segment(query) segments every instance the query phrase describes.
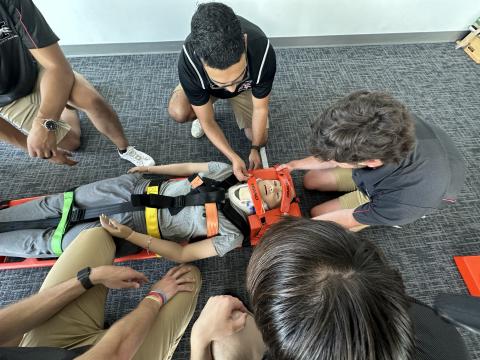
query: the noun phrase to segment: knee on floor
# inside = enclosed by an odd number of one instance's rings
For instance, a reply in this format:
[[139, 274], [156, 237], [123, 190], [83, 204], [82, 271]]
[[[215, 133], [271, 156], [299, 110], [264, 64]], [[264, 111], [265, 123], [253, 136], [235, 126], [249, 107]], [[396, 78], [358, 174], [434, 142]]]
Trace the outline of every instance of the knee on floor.
[[191, 113], [190, 109], [185, 109], [181, 107], [172, 105], [169, 105], [168, 110], [169, 116], [174, 120], [179, 123], [182, 123], [187, 122], [191, 120]]

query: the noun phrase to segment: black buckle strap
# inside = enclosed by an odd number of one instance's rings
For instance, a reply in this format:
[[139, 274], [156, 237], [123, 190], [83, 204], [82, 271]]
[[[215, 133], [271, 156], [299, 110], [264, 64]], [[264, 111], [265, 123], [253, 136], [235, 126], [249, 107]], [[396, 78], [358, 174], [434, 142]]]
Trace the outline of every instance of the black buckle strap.
[[85, 209], [81, 208], [74, 208], [73, 210], [72, 208], [69, 218], [69, 222], [72, 223], [76, 223], [84, 220], [85, 216]]
[[178, 196], [174, 198], [173, 199], [173, 203], [171, 207], [176, 208], [184, 208], [186, 203], [186, 196], [184, 195], [180, 195], [182, 196]]

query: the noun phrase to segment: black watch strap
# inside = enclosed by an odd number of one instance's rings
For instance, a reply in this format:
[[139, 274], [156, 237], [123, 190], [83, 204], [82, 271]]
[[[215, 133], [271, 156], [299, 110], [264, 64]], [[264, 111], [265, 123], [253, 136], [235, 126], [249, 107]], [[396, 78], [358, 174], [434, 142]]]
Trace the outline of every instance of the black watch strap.
[[90, 267], [86, 267], [78, 272], [77, 274], [77, 278], [85, 289], [87, 290], [93, 287], [94, 286], [91, 281], [89, 277], [91, 272], [91, 268]]
[[251, 145], [251, 149], [253, 149], [259, 151], [260, 151], [261, 147], [262, 146], [256, 145]]

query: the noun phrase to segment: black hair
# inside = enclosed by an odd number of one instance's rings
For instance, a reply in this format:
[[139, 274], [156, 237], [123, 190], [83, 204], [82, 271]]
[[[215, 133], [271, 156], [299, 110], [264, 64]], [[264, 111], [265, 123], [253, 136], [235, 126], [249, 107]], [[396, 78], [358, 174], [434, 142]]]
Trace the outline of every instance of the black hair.
[[224, 4], [215, 2], [212, 2], [199, 5], [191, 20], [191, 31], [190, 40], [194, 48], [196, 53], [207, 66], [214, 68], [223, 70], [238, 62], [245, 50], [244, 36], [242, 32], [240, 21], [231, 8]]
[[291, 217], [274, 224], [266, 233], [252, 255], [247, 271], [247, 287], [256, 323], [268, 348], [268, 358], [278, 360], [410, 360], [414, 349], [413, 327], [408, 312], [409, 303], [400, 274], [386, 263], [378, 249], [368, 241], [334, 223], [308, 219]]
[[411, 152], [415, 144], [415, 135], [413, 118], [407, 108], [401, 103], [386, 93], [378, 92], [358, 91], [347, 96], [334, 103], [319, 116], [312, 126], [312, 130], [310, 151], [315, 156], [324, 161], [334, 160], [338, 162], [354, 164], [367, 160], [379, 159], [384, 163], [399, 163]]

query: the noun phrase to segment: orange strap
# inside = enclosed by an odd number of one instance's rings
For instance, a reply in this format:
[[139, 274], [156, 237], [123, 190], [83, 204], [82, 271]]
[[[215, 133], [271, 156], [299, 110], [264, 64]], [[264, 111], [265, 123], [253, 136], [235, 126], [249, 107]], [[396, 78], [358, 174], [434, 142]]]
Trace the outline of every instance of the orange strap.
[[194, 189], [198, 187], [203, 184], [203, 181], [200, 176], [196, 176], [190, 183], [193, 190]]
[[218, 216], [217, 205], [216, 203], [206, 203], [205, 206], [206, 219], [207, 227], [207, 237], [211, 237], [216, 235], [218, 234], [219, 226]]
[[[212, 237], [218, 234], [219, 230], [218, 212], [216, 203], [205, 203], [205, 212], [206, 218], [207, 236], [208, 238]], [[190, 183], [193, 190], [194, 189], [202, 185], [203, 181], [200, 176], [196, 176]]]

